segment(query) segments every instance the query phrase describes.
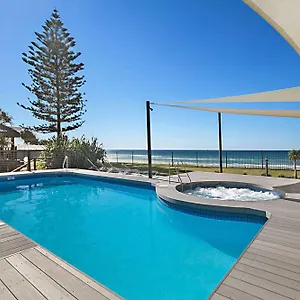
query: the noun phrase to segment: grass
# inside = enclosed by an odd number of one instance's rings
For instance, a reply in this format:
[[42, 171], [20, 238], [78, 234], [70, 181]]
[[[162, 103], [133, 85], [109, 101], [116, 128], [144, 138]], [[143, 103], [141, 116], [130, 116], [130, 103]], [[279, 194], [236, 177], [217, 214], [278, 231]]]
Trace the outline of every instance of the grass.
[[[260, 176], [265, 176], [265, 170], [260, 168], [261, 169], [243, 168], [223, 168], [223, 173]], [[198, 167], [191, 165], [178, 166], [179, 173], [185, 172], [185, 168], [189, 172], [195, 171], [210, 172], [219, 172], [219, 168], [215, 167]], [[269, 170], [269, 176], [274, 177], [280, 177], [293, 178], [293, 170]], [[157, 172], [161, 175], [169, 175], [169, 165], [165, 164], [153, 164], [153, 173]], [[132, 169], [137, 169], [144, 172], [148, 170], [147, 164], [137, 163], [132, 164], [128, 163], [124, 163], [124, 165]], [[173, 175], [177, 172], [175, 167], [171, 167], [171, 175]], [[123, 166], [120, 164], [116, 164], [115, 162], [114, 166]]]

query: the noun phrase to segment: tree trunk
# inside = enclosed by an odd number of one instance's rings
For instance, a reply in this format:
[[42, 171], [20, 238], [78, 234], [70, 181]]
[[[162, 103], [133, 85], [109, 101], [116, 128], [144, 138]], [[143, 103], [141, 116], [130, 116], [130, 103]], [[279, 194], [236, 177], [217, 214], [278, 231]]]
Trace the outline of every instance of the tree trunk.
[[294, 177], [296, 180], [297, 176], [297, 167], [296, 160], [294, 160]]
[[57, 137], [58, 139], [61, 134], [61, 123], [59, 120], [57, 123]]

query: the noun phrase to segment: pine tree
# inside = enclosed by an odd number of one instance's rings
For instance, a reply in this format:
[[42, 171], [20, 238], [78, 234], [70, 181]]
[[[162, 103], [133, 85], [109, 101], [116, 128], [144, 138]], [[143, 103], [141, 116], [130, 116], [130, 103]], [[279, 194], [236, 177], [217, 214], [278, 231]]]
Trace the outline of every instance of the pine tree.
[[28, 53], [23, 53], [22, 60], [30, 66], [28, 72], [32, 81], [31, 85], [21, 84], [25, 87], [35, 96], [36, 100], [29, 100], [30, 105], [26, 106], [18, 103], [19, 106], [31, 112], [34, 117], [42, 121], [40, 125], [27, 128], [42, 133], [51, 133], [56, 132], [58, 137], [64, 132], [70, 131], [79, 128], [84, 122], [81, 117], [86, 112], [84, 94], [78, 90], [86, 83], [84, 76], [76, 74], [84, 69], [84, 63], [76, 63], [76, 59], [82, 54], [79, 52], [75, 53], [73, 49], [76, 43], [73, 37], [71, 37], [61, 20], [57, 10], [55, 9], [52, 14], [51, 18], [45, 22], [42, 33], [35, 32], [38, 42], [32, 41]]
[[12, 117], [7, 113], [0, 108], [0, 124], [11, 124], [12, 122]]

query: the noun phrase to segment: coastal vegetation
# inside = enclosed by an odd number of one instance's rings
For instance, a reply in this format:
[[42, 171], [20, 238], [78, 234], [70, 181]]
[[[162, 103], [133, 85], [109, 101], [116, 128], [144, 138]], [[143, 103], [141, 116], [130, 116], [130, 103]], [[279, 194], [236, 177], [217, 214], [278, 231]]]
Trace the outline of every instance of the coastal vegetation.
[[85, 106], [84, 94], [80, 92], [80, 88], [85, 84], [85, 77], [81, 73], [85, 65], [81, 62], [76, 62], [81, 52], [74, 52], [74, 48], [76, 44], [74, 39], [67, 30], [62, 22], [57, 10], [55, 8], [50, 19], [46, 20], [42, 33], [35, 33], [38, 41], [31, 42], [28, 53], [24, 53], [22, 58], [25, 63], [29, 65], [28, 73], [31, 79], [31, 84], [27, 85], [23, 83], [22, 85], [34, 96], [34, 100], [29, 100], [29, 106], [17, 103], [22, 108], [32, 113], [33, 117], [41, 121], [42, 124], [26, 127], [40, 133], [56, 133], [57, 137], [65, 133], [81, 127], [84, 122], [82, 117], [86, 111]]
[[1, 126], [3, 124], [11, 124], [12, 122], [12, 118], [8, 113], [4, 111], [0, 108], [0, 122]]
[[[105, 151], [102, 144], [98, 142], [97, 138], [87, 139], [84, 135], [79, 138], [69, 138], [66, 134], [82, 126], [84, 122], [83, 116], [86, 111], [86, 101], [84, 98], [85, 94], [79, 90], [86, 83], [85, 77], [82, 73], [85, 64], [77, 61], [81, 53], [74, 50], [76, 43], [74, 39], [65, 27], [61, 19], [57, 10], [55, 9], [52, 14], [50, 19], [46, 20], [42, 33], [35, 33], [37, 40], [31, 42], [28, 53], [23, 53], [22, 58], [25, 63], [29, 65], [28, 72], [32, 83], [28, 85], [21, 83], [29, 92], [33, 94], [34, 99], [29, 101], [29, 105], [26, 105], [18, 103], [19, 106], [28, 111], [40, 122], [38, 125], [28, 126], [23, 125], [24, 129], [22, 138], [29, 143], [34, 144], [41, 144], [45, 146], [45, 150], [41, 155], [41, 160], [45, 161], [43, 167], [52, 168], [61, 168], [65, 156], [69, 156], [69, 166], [79, 168], [88, 168], [92, 165], [88, 160], [97, 165], [104, 159]], [[31, 131], [44, 134], [55, 133], [55, 135], [45, 140], [38, 140]]]
[[84, 135], [79, 138], [74, 138], [70, 139], [66, 136], [62, 135], [58, 137], [51, 137], [46, 144], [46, 149], [42, 154], [41, 158], [45, 160], [47, 168], [61, 168], [65, 156], [68, 156], [69, 160], [69, 167], [74, 168], [78, 168], [87, 169], [91, 167], [91, 163], [99, 167], [101, 166], [105, 157], [105, 151], [102, 144], [98, 142], [97, 138], [93, 137], [91, 140], [87, 139]]
[[289, 159], [293, 161], [294, 165], [294, 178], [297, 178], [297, 160], [299, 160], [300, 158], [300, 150], [291, 150], [288, 155]]
[[[0, 125], [10, 125], [12, 122], [12, 118], [8, 113], [4, 111], [0, 108]], [[7, 140], [3, 132], [0, 132], [0, 147], [2, 148], [8, 145]]]

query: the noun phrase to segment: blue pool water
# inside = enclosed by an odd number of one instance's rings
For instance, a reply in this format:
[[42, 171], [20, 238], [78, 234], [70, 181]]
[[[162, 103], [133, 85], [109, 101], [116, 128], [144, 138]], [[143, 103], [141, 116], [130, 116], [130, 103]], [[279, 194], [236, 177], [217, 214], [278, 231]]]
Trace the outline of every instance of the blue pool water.
[[157, 199], [154, 189], [130, 186], [76, 176], [46, 177], [0, 182], [0, 218], [4, 221], [119, 294], [129, 300], [206, 299], [262, 226], [263, 220], [250, 222], [226, 219], [209, 217], [184, 212], [169, 207]]

